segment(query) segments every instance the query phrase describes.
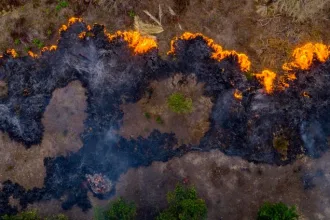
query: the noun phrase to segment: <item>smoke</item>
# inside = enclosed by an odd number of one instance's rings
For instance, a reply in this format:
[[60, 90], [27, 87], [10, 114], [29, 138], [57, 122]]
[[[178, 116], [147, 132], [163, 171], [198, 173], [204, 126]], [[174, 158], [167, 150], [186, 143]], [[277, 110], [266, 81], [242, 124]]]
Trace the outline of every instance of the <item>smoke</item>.
[[[44, 162], [47, 172], [44, 188], [25, 191], [17, 184], [7, 182], [1, 196], [0, 214], [16, 212], [12, 209], [8, 209], [7, 203], [9, 196], [15, 194], [24, 208], [28, 203], [67, 195], [67, 200], [62, 203], [63, 209], [70, 209], [74, 204], [86, 210], [92, 207], [87, 197], [88, 188], [83, 186], [86, 179], [86, 174], [102, 173], [115, 183], [119, 176], [131, 167], [148, 166], [154, 161], [165, 161], [172, 157], [183, 155], [187, 150], [195, 148], [205, 150], [218, 149], [230, 155], [240, 156], [251, 161], [267, 163], [286, 164], [295, 160], [297, 156], [303, 153], [313, 157], [320, 156], [328, 147], [326, 138], [330, 133], [330, 128], [329, 79], [330, 62], [314, 65], [311, 70], [297, 72], [297, 78], [286, 91], [277, 91], [270, 95], [261, 93], [262, 87], [255, 78], [248, 80], [241, 70], [238, 57], [234, 55], [229, 55], [220, 61], [211, 57], [213, 51], [202, 36], [187, 40], [181, 38], [173, 44], [176, 53], [165, 60], [161, 59], [155, 48], [144, 54], [134, 54], [126, 41], [119, 37], [110, 41], [104, 33], [104, 27], [96, 24], [91, 31], [94, 37], [81, 39], [77, 36], [88, 29], [85, 24], [79, 22], [72, 25], [67, 31], [62, 33], [57, 50], [44, 52], [40, 58], [34, 60], [30, 57], [14, 58], [5, 55], [0, 68], [0, 76], [8, 85], [8, 96], [0, 99], [0, 130], [8, 133], [13, 140], [24, 143], [27, 147], [40, 143], [43, 133], [42, 116], [54, 90], [65, 86], [73, 80], [80, 80], [87, 90], [88, 116], [85, 122], [85, 130], [82, 135], [83, 146], [78, 152], [66, 157], [46, 158]], [[150, 81], [163, 79], [180, 72], [184, 75], [195, 74], [199, 82], [205, 83], [205, 95], [211, 97], [214, 104], [210, 118], [211, 126], [198, 146], [181, 146], [174, 148], [178, 142], [173, 134], [161, 133], [155, 129], [148, 137], [129, 140], [119, 136], [117, 132], [121, 125], [123, 114], [119, 106], [125, 102], [136, 102], [141, 99]], [[290, 146], [287, 153], [287, 159], [283, 161], [280, 154], [273, 146], [273, 137], [279, 135], [286, 137]], [[239, 100], [233, 97], [234, 91], [240, 91], [243, 99]], [[304, 91], [310, 94], [310, 99], [301, 95]], [[100, 198], [110, 197], [113, 192]]]

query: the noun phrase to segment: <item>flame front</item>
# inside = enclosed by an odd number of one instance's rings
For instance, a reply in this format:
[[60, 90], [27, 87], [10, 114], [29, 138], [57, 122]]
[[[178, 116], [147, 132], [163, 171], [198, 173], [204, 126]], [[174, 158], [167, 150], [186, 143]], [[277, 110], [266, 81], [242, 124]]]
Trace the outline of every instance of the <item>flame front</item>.
[[38, 55], [32, 52], [33, 51], [28, 51], [28, 55], [32, 57], [33, 58], [38, 58]]
[[18, 57], [18, 53], [13, 49], [8, 49], [6, 52], [14, 58]]
[[177, 37], [171, 41], [171, 48], [168, 54], [175, 54], [175, 42], [180, 39], [181, 40], [191, 40], [200, 37], [204, 40], [206, 41], [207, 45], [213, 49], [213, 54], [212, 52], [211, 58], [216, 59], [214, 60], [220, 61], [231, 56], [233, 56], [237, 58], [239, 64], [242, 71], [249, 71], [251, 66], [251, 62], [246, 54], [238, 53], [234, 50], [230, 51], [224, 50], [223, 49], [219, 44], [214, 43], [214, 41], [200, 33], [198, 33], [194, 34], [189, 32], [184, 32], [181, 37]]
[[276, 77], [276, 73], [273, 72], [269, 70], [264, 70], [260, 73], [254, 75], [260, 80], [263, 85], [265, 90], [268, 94], [272, 93], [274, 89], [274, 85], [273, 84]]
[[155, 40], [154, 39], [149, 37], [143, 36], [138, 32], [134, 31], [124, 31], [126, 32], [117, 31], [114, 35], [108, 34], [107, 35], [109, 40], [112, 41], [117, 38], [121, 37], [122, 38], [127, 42], [129, 47], [132, 48], [135, 54], [142, 54], [146, 53], [155, 48], [157, 48], [157, 44]]
[[323, 63], [324, 62], [329, 58], [330, 54], [330, 50], [328, 46], [323, 44], [318, 43], [314, 44], [312, 43], [308, 43], [303, 46], [294, 50], [292, 57], [293, 57], [293, 61], [288, 63], [285, 63], [282, 67], [283, 69], [287, 71], [291, 71], [294, 69], [299, 69], [306, 70], [310, 68], [315, 58], [318, 61]]

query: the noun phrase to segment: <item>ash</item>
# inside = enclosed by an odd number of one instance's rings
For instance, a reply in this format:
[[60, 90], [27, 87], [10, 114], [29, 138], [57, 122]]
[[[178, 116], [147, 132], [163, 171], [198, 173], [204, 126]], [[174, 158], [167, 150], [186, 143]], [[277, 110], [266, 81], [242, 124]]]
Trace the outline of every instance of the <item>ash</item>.
[[[10, 195], [19, 200], [23, 210], [30, 203], [43, 200], [59, 199], [65, 195], [67, 199], [62, 204], [62, 209], [70, 209], [75, 205], [84, 210], [91, 209], [91, 204], [87, 196], [88, 188], [83, 186], [86, 178], [90, 178], [90, 187], [95, 194], [107, 193], [122, 173], [133, 167], [148, 166], [154, 161], [166, 161], [175, 156], [179, 157], [188, 151], [196, 149], [203, 151], [218, 149], [229, 155], [239, 156], [250, 161], [281, 165], [289, 164], [302, 154], [317, 158], [328, 149], [327, 138], [330, 134], [330, 76], [330, 61], [314, 64], [311, 70], [297, 72], [297, 78], [287, 90], [268, 95], [261, 91], [262, 87], [256, 79], [247, 80], [245, 74], [241, 72], [235, 57], [230, 57], [219, 62], [209, 58], [212, 52], [203, 39], [198, 37], [192, 40], [180, 40], [175, 43], [176, 55], [165, 60], [159, 57], [156, 49], [142, 55], [133, 55], [127, 44], [120, 37], [110, 43], [105, 35], [103, 26], [95, 25], [92, 30], [94, 36], [83, 40], [77, 38], [80, 33], [88, 29], [85, 23], [76, 23], [62, 34], [56, 51], [46, 52], [39, 58], [23, 57], [14, 59], [6, 55], [0, 61], [0, 80], [5, 82], [8, 86], [7, 96], [0, 96], [0, 131], [8, 133], [13, 140], [23, 143], [28, 148], [41, 142], [44, 130], [41, 119], [55, 89], [64, 87], [73, 80], [80, 80], [86, 89], [88, 98], [87, 118], [82, 136], [83, 146], [78, 152], [65, 157], [45, 158], [44, 163], [47, 173], [44, 187], [26, 190], [18, 184], [7, 181], [3, 183], [0, 195], [0, 215], [14, 213], [18, 210], [8, 204]], [[184, 75], [195, 74], [199, 82], [205, 83], [205, 95], [211, 97], [214, 104], [210, 117], [211, 127], [197, 146], [183, 145], [175, 148], [178, 142], [172, 133], [161, 133], [155, 129], [148, 138], [126, 139], [113, 132], [120, 128], [123, 115], [119, 105], [129, 102], [136, 102], [141, 99], [150, 82], [167, 78], [178, 72]], [[273, 148], [274, 133], [286, 137], [290, 147], [284, 161], [282, 155]], [[243, 93], [243, 100], [235, 100], [232, 95], [236, 89]], [[304, 92], [311, 94], [309, 99], [300, 95]]]

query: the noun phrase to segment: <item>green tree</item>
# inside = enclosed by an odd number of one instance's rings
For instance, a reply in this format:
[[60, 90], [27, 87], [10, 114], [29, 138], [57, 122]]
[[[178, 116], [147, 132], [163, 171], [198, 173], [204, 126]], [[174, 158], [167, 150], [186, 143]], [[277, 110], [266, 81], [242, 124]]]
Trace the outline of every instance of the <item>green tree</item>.
[[135, 207], [134, 203], [128, 203], [121, 198], [110, 203], [109, 207], [105, 213], [105, 219], [108, 220], [131, 220], [135, 219], [136, 213], [136, 205]]
[[278, 203], [273, 203], [265, 202], [260, 208], [258, 212], [258, 215], [257, 220], [297, 220], [299, 216], [298, 215], [295, 206], [290, 207], [283, 203], [282, 202]]
[[38, 216], [36, 211], [34, 210], [30, 210], [32, 211], [26, 211], [19, 213], [15, 215], [6, 215], [1, 218], [3, 220], [40, 220], [42, 219]]
[[190, 98], [186, 98], [183, 94], [179, 93], [173, 93], [168, 97], [167, 102], [169, 109], [174, 112], [180, 114], [184, 113], [188, 113], [192, 112], [193, 108], [192, 107], [192, 99]]
[[197, 197], [197, 193], [194, 187], [185, 187], [181, 185], [177, 185], [174, 191], [167, 194], [167, 199], [169, 206], [167, 209], [160, 213], [156, 220], [199, 220], [206, 219], [207, 213], [207, 208], [204, 200]]

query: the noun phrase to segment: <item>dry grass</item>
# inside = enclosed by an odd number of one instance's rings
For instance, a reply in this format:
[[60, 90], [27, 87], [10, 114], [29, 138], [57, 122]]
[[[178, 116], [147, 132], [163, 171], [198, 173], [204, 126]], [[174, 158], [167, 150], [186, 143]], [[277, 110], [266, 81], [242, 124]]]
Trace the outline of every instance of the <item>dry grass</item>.
[[316, 15], [318, 16], [326, 9], [330, 7], [330, 0], [277, 0], [271, 1], [271, 3], [259, 0], [257, 0], [258, 5], [257, 6], [257, 13], [263, 16], [280, 14], [292, 17], [294, 21], [301, 22], [314, 18]]

